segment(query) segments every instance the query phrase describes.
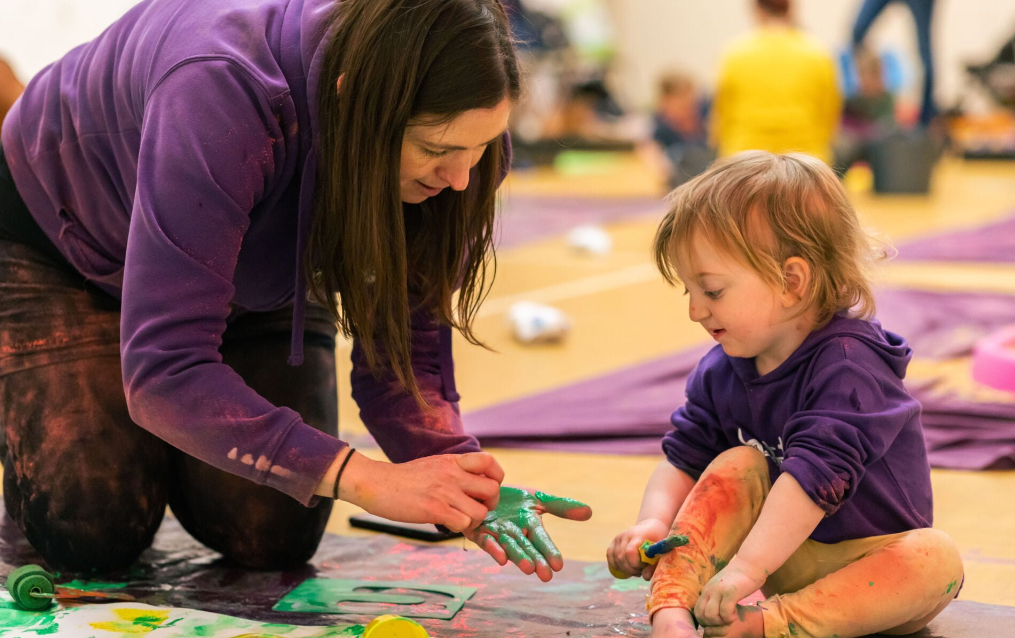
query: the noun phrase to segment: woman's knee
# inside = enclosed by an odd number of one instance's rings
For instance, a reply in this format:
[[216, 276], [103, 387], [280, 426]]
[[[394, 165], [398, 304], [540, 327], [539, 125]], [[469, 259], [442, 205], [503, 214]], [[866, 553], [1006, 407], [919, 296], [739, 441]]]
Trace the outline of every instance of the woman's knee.
[[[265, 517], [250, 521], [250, 526], [242, 529], [231, 525], [226, 529], [221, 528], [204, 535], [206, 544], [220, 553], [231, 562], [246, 569], [272, 571], [293, 569], [305, 564], [311, 559], [320, 544], [333, 504], [329, 501], [323, 501], [313, 508], [305, 508], [301, 505], [295, 504], [301, 511], [288, 516], [282, 511], [271, 517], [275, 522], [265, 523]], [[215, 526], [212, 521], [204, 521], [208, 527]]]
[[285, 570], [307, 563], [317, 549], [332, 509], [332, 500], [323, 498], [315, 507], [307, 508], [289, 496], [269, 487], [255, 484], [243, 478], [227, 473], [181, 453], [174, 464], [170, 506], [183, 527], [199, 541], [242, 567], [263, 570]]
[[51, 569], [66, 572], [109, 572], [128, 568], [151, 543], [164, 515], [165, 498], [125, 498], [122, 491], [106, 491], [85, 488], [81, 490], [51, 490], [39, 485], [32, 486], [26, 495], [23, 486], [16, 486], [8, 474], [4, 489], [4, 499], [9, 514], [17, 523], [31, 544]]

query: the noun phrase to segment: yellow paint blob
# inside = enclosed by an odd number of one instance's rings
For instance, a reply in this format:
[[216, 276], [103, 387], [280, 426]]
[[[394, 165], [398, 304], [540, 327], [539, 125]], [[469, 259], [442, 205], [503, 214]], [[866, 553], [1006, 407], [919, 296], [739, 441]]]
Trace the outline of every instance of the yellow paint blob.
[[145, 634], [159, 628], [168, 618], [169, 610], [132, 609], [128, 608], [118, 608], [109, 610], [121, 620], [103, 622], [89, 623], [92, 628], [105, 631], [132, 634]]

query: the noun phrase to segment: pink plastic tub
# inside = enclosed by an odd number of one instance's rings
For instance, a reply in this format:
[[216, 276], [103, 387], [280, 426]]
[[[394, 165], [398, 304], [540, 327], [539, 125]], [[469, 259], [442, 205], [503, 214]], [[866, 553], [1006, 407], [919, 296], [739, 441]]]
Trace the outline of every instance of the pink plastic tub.
[[978, 382], [991, 387], [1015, 393], [1015, 326], [1009, 326], [978, 341], [974, 349], [973, 357], [972, 376]]

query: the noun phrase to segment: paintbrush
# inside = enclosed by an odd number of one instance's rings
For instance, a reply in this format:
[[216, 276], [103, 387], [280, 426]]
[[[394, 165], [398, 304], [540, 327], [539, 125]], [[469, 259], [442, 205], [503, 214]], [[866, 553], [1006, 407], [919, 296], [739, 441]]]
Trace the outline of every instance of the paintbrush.
[[[638, 549], [641, 561], [645, 565], [655, 565], [663, 555], [678, 547], [688, 544], [689, 541], [686, 535], [672, 535], [655, 543], [645, 540]], [[618, 571], [611, 567], [610, 572], [615, 578], [624, 579], [629, 578], [631, 575]]]

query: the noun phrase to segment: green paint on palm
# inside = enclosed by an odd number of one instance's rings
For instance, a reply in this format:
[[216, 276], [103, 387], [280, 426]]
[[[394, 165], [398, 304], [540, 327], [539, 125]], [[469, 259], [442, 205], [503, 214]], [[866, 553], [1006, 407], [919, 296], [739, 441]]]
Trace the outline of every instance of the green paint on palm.
[[498, 507], [488, 514], [479, 530], [481, 539], [486, 534], [502, 547], [510, 560], [519, 565], [529, 561], [549, 568], [548, 560], [560, 560], [561, 554], [542, 525], [541, 516], [544, 512], [567, 518], [576, 510], [588, 507], [584, 503], [568, 498], [561, 498], [538, 491], [533, 494], [521, 489], [501, 486]]
[[547, 509], [558, 513], [558, 516], [565, 515], [559, 512], [567, 512], [588, 507], [585, 503], [566, 497], [558, 497], [538, 491], [534, 495], [541, 502], [547, 505]]

